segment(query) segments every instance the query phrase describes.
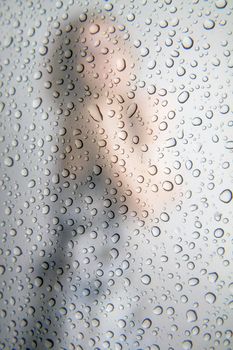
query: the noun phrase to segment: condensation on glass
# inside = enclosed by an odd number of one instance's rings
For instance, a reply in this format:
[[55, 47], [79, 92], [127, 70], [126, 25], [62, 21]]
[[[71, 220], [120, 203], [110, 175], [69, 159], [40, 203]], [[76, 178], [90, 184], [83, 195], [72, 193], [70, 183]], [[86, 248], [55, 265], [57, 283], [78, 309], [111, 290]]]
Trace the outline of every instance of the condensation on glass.
[[233, 5], [232, 0], [131, 0], [91, 1], [71, 0], [45, 1], [1, 0], [0, 75], [0, 187], [1, 191], [0, 216], [1, 243], [0, 248], [0, 350], [60, 350], [201, 350], [232, 350], [232, 212], [232, 163], [233, 135], [232, 131]]

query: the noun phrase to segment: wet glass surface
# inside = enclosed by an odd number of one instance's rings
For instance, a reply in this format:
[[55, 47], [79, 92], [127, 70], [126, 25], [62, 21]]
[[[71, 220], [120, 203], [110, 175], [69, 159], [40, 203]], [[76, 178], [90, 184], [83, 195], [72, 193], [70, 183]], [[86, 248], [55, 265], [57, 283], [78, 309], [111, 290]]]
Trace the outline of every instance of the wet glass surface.
[[232, 56], [233, 4], [231, 0], [204, 1], [200, 0], [77, 1], [73, 0], [39, 1], [2, 0], [0, 12], [1, 29], [0, 46], [0, 154], [0, 233], [0, 350], [53, 350], [190, 350], [232, 350], [232, 163], [233, 157], [232, 84], [233, 60]]

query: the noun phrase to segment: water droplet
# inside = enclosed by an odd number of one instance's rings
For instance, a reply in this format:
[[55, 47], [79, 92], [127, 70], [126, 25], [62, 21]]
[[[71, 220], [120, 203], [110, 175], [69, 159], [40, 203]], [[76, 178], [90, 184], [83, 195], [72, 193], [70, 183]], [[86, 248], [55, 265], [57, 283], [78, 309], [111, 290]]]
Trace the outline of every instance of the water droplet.
[[153, 309], [153, 313], [157, 315], [161, 315], [163, 312], [163, 308], [161, 306], [157, 306]]
[[11, 36], [7, 36], [4, 40], [3, 44], [5, 48], [6, 48], [10, 47], [13, 42], [13, 37]]
[[203, 24], [204, 28], [208, 30], [213, 29], [215, 25], [215, 22], [214, 21], [210, 19], [206, 19]]
[[227, 189], [223, 190], [220, 194], [219, 199], [224, 203], [229, 203], [232, 199], [232, 191], [230, 189]]
[[39, 108], [42, 102], [42, 99], [39, 97], [38, 97], [34, 99], [32, 103], [32, 107], [35, 109]]
[[100, 28], [101, 27], [97, 24], [92, 24], [89, 29], [89, 31], [91, 34], [95, 34], [99, 32]]
[[145, 318], [142, 323], [142, 327], [145, 329], [149, 329], [152, 325], [152, 323], [151, 319], [147, 318]]
[[4, 110], [5, 106], [5, 105], [1, 100], [0, 102], [0, 113]]
[[182, 43], [182, 44], [185, 49], [189, 49], [192, 48], [193, 44], [193, 39], [191, 37], [187, 36], [183, 38]]
[[188, 91], [184, 91], [180, 93], [178, 97], [178, 102], [182, 103], [182, 104], [186, 102], [188, 100], [189, 96], [189, 92]]
[[148, 173], [153, 176], [157, 174], [157, 167], [155, 165], [151, 165], [148, 169]]
[[94, 120], [98, 122], [101, 122], [103, 120], [103, 116], [98, 105], [94, 104], [93, 104], [88, 107], [88, 111], [90, 114], [90, 115], [93, 119]]
[[154, 237], [158, 237], [160, 235], [161, 231], [159, 227], [157, 226], [153, 226], [151, 230], [152, 234]]
[[38, 276], [35, 278], [34, 285], [39, 288], [40, 287], [43, 285], [43, 279], [40, 277]]
[[116, 63], [117, 70], [120, 72], [124, 70], [125, 70], [126, 66], [126, 62], [124, 58], [119, 58]]
[[197, 319], [197, 315], [195, 311], [193, 310], [189, 310], [186, 312], [186, 316], [187, 322], [195, 322]]
[[75, 146], [78, 148], [76, 149], [81, 149], [83, 147], [83, 143], [82, 140], [78, 139], [76, 140], [75, 141]]
[[1, 265], [0, 266], [0, 275], [3, 275], [5, 272], [5, 266]]
[[9, 167], [13, 166], [14, 162], [13, 158], [8, 156], [8, 158], [7, 156], [4, 160], [4, 164], [8, 167]]
[[190, 340], [186, 340], [182, 342], [182, 349], [187, 350], [191, 350], [193, 347], [192, 342]]
[[218, 9], [222, 9], [226, 7], [227, 3], [227, 1], [225, 0], [217, 0], [215, 1], [215, 5]]
[[221, 228], [217, 228], [216, 230], [215, 228], [214, 234], [215, 238], [222, 238], [224, 234], [224, 230]]
[[129, 105], [126, 112], [127, 117], [130, 118], [136, 113], [138, 107], [136, 103], [133, 103]]
[[207, 294], [206, 292], [205, 298], [206, 302], [210, 304], [214, 304], [216, 300], [216, 297], [214, 293], [208, 292]]
[[149, 285], [151, 282], [151, 277], [148, 275], [146, 274], [141, 277], [141, 282], [145, 285]]
[[84, 70], [84, 65], [82, 64], [78, 64], [76, 68], [76, 70], [78, 73], [82, 73]]

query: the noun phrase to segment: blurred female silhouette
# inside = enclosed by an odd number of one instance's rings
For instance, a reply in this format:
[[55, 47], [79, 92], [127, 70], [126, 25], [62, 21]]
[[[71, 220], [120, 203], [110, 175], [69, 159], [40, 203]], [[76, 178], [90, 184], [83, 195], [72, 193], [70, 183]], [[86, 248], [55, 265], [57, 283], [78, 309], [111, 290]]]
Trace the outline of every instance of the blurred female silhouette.
[[[49, 116], [48, 123], [53, 141], [45, 153], [50, 162], [50, 179], [46, 181], [49, 194], [48, 200], [44, 200], [43, 207], [49, 207], [48, 220], [41, 219], [43, 249], [33, 253], [34, 279], [35, 290], [32, 294], [32, 319], [26, 348], [85, 349], [103, 349], [103, 343], [106, 349], [131, 349], [137, 345], [136, 336], [127, 326], [122, 330], [117, 324], [142, 322], [140, 314], [143, 307], [139, 298], [133, 304], [132, 299], [138, 291], [138, 282], [149, 285], [152, 277], [140, 268], [142, 260], [153, 255], [151, 247], [145, 240], [145, 232], [150, 231], [153, 222], [162, 212], [162, 206], [167, 206], [174, 195], [172, 181], [167, 181], [167, 190], [163, 189], [163, 176], [160, 169], [164, 136], [158, 126], [160, 102], [156, 95], [156, 89], [153, 84], [146, 90], [137, 87], [146, 85], [140, 79], [140, 61], [130, 41], [124, 26], [111, 22], [104, 17], [93, 13], [88, 16], [82, 13], [77, 19], [66, 19], [65, 24], [55, 22], [55, 29], [50, 34], [50, 43], [48, 49], [49, 58], [44, 59], [41, 65], [43, 98], [44, 104], [49, 106], [48, 111], [43, 114]], [[109, 331], [109, 340], [104, 339]], [[150, 338], [147, 343], [154, 343]]]

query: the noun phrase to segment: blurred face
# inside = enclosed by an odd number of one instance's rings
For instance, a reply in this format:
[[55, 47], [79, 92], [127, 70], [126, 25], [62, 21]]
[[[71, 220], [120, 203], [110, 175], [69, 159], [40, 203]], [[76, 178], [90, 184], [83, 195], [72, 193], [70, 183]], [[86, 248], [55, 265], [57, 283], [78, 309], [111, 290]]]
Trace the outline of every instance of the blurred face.
[[[145, 217], [156, 210], [158, 199], [171, 203], [171, 191], [174, 187], [170, 181], [164, 182], [162, 171], [163, 166], [160, 151], [164, 144], [167, 135], [158, 128], [158, 118], [162, 119], [162, 111], [159, 105], [154, 85], [147, 90], [143, 89], [140, 91], [136, 86], [140, 76], [140, 61], [129, 40], [123, 38], [128, 38], [126, 34], [105, 20], [97, 20], [81, 28], [80, 33], [81, 55], [78, 54], [77, 67], [77, 73], [80, 84], [85, 85], [89, 93], [89, 97], [84, 104], [84, 113], [88, 119], [89, 127], [96, 132], [96, 138], [93, 139], [95, 155], [104, 159], [104, 165], [105, 174], [122, 186], [122, 194], [126, 195], [130, 211], [135, 211], [139, 217]], [[172, 196], [178, 193], [172, 190]]]

